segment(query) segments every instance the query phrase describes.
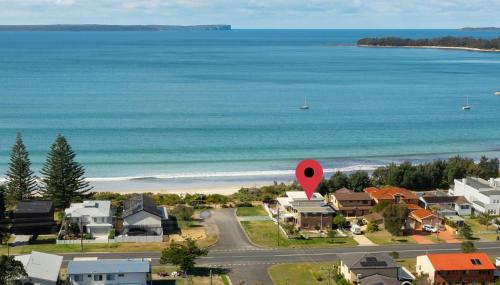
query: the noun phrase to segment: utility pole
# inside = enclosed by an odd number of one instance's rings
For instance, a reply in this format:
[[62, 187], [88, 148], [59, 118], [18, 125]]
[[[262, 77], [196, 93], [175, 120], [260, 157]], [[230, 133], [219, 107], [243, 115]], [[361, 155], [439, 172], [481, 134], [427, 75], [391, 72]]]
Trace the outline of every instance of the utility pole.
[[277, 214], [277, 244], [279, 248], [280, 234], [280, 224], [279, 226], [280, 220], [280, 210], [278, 205]]

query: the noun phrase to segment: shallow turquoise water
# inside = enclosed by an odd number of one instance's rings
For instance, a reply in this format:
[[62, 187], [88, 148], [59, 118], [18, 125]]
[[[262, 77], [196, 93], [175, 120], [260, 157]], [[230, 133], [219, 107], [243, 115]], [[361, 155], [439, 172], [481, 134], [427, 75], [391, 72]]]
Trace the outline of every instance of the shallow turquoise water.
[[[416, 161], [459, 154], [474, 156], [500, 154], [500, 98], [492, 95], [500, 89], [500, 54], [446, 50], [361, 48], [347, 45], [362, 37], [393, 35], [411, 37], [428, 37], [450, 35], [500, 36], [498, 32], [467, 32], [451, 30], [234, 30], [229, 32], [150, 32], [90, 33], [0, 33], [0, 172], [5, 172], [9, 153], [16, 131], [21, 131], [30, 150], [34, 167], [38, 169], [56, 135], [61, 132], [69, 139], [90, 177], [160, 176], [164, 178], [174, 178], [183, 175], [192, 180], [212, 175], [216, 172], [232, 172], [217, 179], [233, 179], [239, 175], [260, 176], [255, 171], [265, 170], [272, 176], [286, 175], [276, 170], [291, 170], [300, 158], [319, 158], [327, 168], [382, 164], [394, 160], [410, 159]], [[311, 108], [308, 112], [298, 110], [306, 95]], [[467, 95], [473, 108], [469, 113], [461, 111]]]

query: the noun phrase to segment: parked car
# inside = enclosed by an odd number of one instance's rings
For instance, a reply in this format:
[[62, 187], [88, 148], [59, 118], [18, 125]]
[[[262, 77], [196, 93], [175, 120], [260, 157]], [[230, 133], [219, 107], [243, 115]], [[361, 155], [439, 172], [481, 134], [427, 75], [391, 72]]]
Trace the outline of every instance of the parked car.
[[435, 233], [439, 232], [437, 231], [439, 230], [435, 227], [432, 227], [432, 226], [425, 224], [427, 225], [423, 225], [422, 229], [425, 231]]
[[351, 232], [356, 235], [359, 235], [363, 233], [361, 227], [358, 225], [356, 224], [351, 227]]

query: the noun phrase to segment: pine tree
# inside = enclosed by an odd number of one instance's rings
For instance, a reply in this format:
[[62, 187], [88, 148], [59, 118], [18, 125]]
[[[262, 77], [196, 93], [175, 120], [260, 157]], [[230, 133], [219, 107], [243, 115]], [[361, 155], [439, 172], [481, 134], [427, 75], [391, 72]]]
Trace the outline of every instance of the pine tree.
[[43, 188], [42, 190], [44, 197], [53, 201], [56, 207], [68, 207], [74, 198], [85, 197], [92, 188], [84, 178], [85, 172], [84, 167], [74, 160], [76, 155], [67, 141], [62, 135], [59, 135], [53, 145], [46, 161], [41, 171], [42, 175]]
[[2, 185], [0, 185], [0, 220], [5, 219], [6, 206], [5, 205], [5, 187]]
[[28, 152], [23, 142], [21, 134], [17, 133], [16, 142], [12, 149], [8, 172], [6, 172], [8, 200], [15, 201], [25, 200], [31, 198], [38, 187], [34, 173], [30, 168], [31, 164]]

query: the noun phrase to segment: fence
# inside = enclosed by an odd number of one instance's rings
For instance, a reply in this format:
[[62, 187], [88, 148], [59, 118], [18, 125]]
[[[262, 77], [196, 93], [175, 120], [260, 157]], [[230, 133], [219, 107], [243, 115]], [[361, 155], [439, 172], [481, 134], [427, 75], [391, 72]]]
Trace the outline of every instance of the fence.
[[[159, 236], [118, 236], [113, 239], [107, 239], [85, 240], [84, 238], [83, 243], [86, 244], [110, 243], [125, 242], [149, 243], [158, 242], [163, 242], [163, 235]], [[83, 241], [79, 240], [56, 240], [56, 244], [79, 244]]]

